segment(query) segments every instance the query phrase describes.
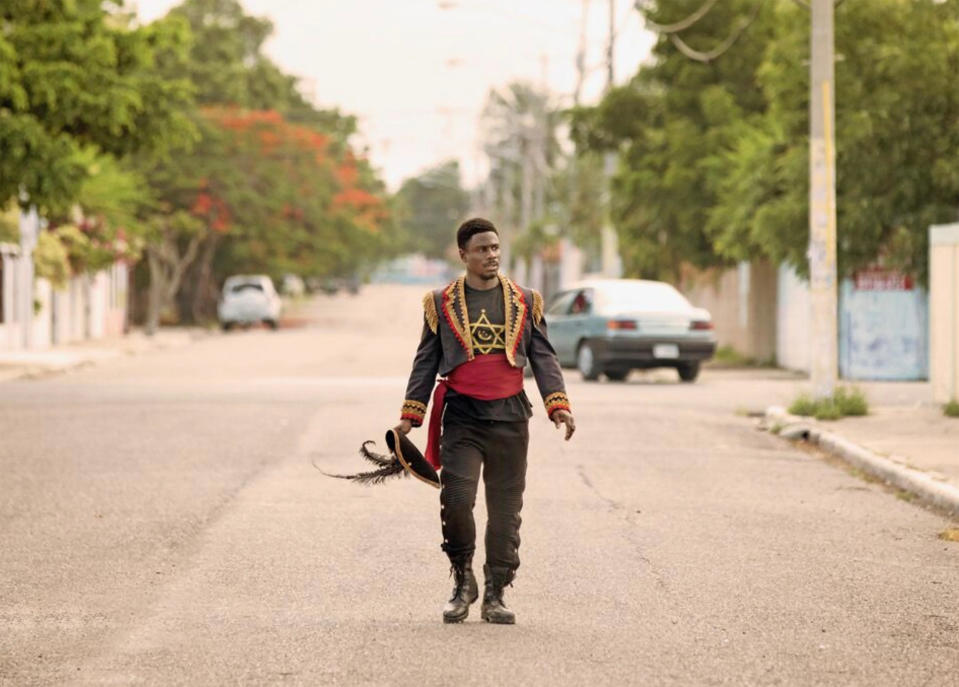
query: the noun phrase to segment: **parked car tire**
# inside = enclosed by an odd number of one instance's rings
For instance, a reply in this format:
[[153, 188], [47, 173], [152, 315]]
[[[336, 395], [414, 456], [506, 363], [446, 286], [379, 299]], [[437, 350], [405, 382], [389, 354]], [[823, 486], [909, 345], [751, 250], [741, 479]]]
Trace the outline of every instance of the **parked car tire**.
[[610, 381], [621, 382], [626, 380], [631, 370], [627, 368], [614, 368], [605, 370], [605, 375]]
[[221, 327], [223, 331], [227, 331], [231, 330], [234, 324], [233, 322], [229, 321], [225, 321], [221, 323]]
[[264, 323], [265, 324], [272, 330], [277, 330], [278, 328], [278, 323], [276, 320], [270, 319], [269, 320], [265, 320]]
[[594, 381], [599, 378], [601, 371], [596, 360], [595, 354], [589, 342], [583, 341], [577, 350], [577, 367], [585, 381]]
[[694, 382], [698, 376], [700, 369], [700, 363], [698, 362], [679, 363], [677, 369], [681, 382]]

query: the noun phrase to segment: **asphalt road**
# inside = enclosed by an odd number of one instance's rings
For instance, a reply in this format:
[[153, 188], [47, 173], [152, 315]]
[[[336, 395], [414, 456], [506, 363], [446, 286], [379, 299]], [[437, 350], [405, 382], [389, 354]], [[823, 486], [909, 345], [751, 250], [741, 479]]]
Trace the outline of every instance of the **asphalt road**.
[[519, 576], [506, 598], [519, 617], [516, 627], [480, 623], [477, 605], [464, 625], [442, 625], [439, 613], [451, 585], [439, 543], [438, 492], [412, 480], [367, 489], [321, 476], [311, 463], [339, 472], [361, 469], [357, 446], [394, 424], [419, 329], [419, 287], [371, 287], [356, 297], [319, 298], [306, 309], [311, 325], [274, 332], [256, 330], [212, 337], [186, 348], [126, 358], [64, 376], [0, 384], [0, 685], [95, 684], [205, 685], [238, 684], [375, 685], [787, 684], [954, 685], [959, 664], [959, 545], [936, 538], [950, 523], [816, 456], [759, 431], [740, 411], [783, 400], [790, 387], [778, 373], [706, 371], [696, 385], [679, 384], [672, 373], [636, 375], [627, 383], [584, 384], [571, 372], [568, 381], [579, 431], [567, 444], [538, 409], [533, 424]]

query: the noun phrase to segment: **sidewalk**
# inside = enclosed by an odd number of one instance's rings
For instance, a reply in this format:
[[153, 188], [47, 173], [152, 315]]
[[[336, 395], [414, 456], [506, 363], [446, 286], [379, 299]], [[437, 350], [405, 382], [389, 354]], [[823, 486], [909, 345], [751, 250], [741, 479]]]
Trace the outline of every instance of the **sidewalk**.
[[861, 382], [853, 384], [864, 392], [869, 402], [869, 415], [861, 417], [847, 417], [837, 421], [820, 421], [788, 415], [782, 407], [772, 406], [766, 412], [765, 422], [769, 428], [778, 427], [782, 434], [805, 437], [823, 449], [892, 484], [914, 494], [922, 500], [935, 504], [959, 516], [959, 419], [945, 416], [940, 405], [932, 403], [930, 385], [926, 382]]
[[46, 350], [16, 351], [0, 351], [0, 383], [11, 380], [40, 377], [98, 364], [104, 361], [127, 355], [134, 355], [148, 351], [178, 348], [211, 335], [208, 329], [197, 328], [161, 328], [153, 337], [148, 336], [141, 330], [134, 330], [125, 336], [100, 339], [53, 347]]

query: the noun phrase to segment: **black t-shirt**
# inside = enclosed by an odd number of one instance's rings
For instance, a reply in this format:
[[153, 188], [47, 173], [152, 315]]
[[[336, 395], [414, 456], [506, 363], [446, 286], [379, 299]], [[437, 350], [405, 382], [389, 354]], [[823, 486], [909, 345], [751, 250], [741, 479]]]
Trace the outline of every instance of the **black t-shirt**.
[[[498, 284], [491, 289], [479, 290], [465, 286], [466, 300], [474, 355], [501, 354], [505, 352], [505, 310], [502, 286]], [[508, 398], [486, 401], [459, 394], [449, 388], [446, 398], [446, 414], [469, 419], [507, 421], [526, 421], [532, 416], [531, 405], [524, 391]]]

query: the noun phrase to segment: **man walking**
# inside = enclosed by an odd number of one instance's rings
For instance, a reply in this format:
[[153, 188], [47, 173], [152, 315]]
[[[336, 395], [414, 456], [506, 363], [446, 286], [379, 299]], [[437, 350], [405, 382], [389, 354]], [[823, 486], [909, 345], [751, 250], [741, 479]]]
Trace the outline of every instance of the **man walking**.
[[405, 434], [423, 423], [437, 373], [442, 376], [434, 394], [426, 458], [441, 471], [441, 515], [443, 543], [455, 581], [452, 596], [443, 609], [443, 622], [454, 623], [467, 619], [470, 605], [479, 597], [472, 565], [476, 534], [473, 511], [481, 469], [483, 474], [487, 508], [485, 586], [481, 617], [491, 623], [514, 624], [516, 615], [503, 602], [503, 588], [511, 583], [519, 564], [521, 510], [525, 481], [531, 405], [523, 389], [523, 369], [529, 361], [549, 417], [557, 427], [564, 425], [566, 441], [574, 434], [575, 426], [556, 353], [547, 339], [543, 300], [538, 292], [520, 287], [499, 272], [500, 243], [496, 227], [486, 219], [476, 218], [464, 222], [457, 231], [457, 243], [466, 274], [424, 297], [424, 325], [396, 431]]

